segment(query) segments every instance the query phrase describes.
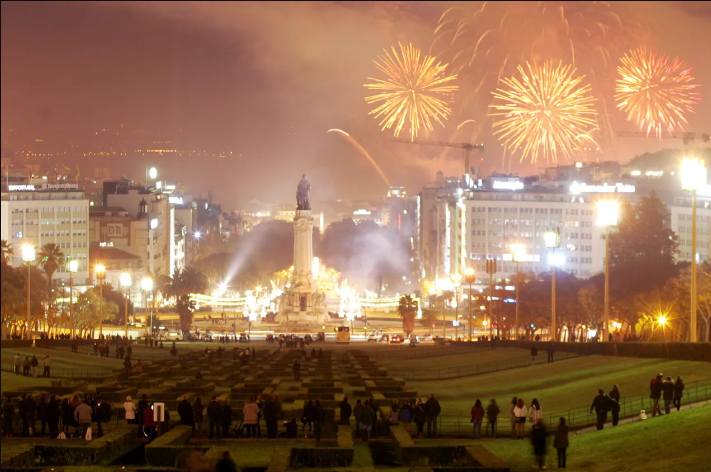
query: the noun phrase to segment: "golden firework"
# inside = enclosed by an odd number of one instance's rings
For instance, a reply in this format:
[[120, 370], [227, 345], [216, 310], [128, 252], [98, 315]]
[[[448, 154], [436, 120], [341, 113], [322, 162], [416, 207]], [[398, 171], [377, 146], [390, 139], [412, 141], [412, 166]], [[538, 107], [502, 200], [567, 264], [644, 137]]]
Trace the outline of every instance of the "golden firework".
[[569, 157], [577, 151], [579, 142], [584, 139], [592, 139], [589, 134], [597, 124], [596, 119], [597, 112], [594, 107], [595, 98], [590, 95], [591, 85], [581, 85], [584, 76], [576, 76], [576, 69], [561, 62], [556, 66], [550, 61], [541, 66], [526, 63], [526, 71], [523, 66], [518, 66], [519, 77], [503, 78], [500, 83], [507, 88], [498, 88], [492, 93], [497, 102], [489, 107], [495, 110], [490, 112], [490, 116], [501, 117], [494, 122], [495, 133], [506, 148], [513, 152], [521, 151], [521, 162], [529, 156], [532, 163], [536, 162], [542, 153], [547, 162], [556, 162], [559, 154]]
[[685, 113], [694, 113], [693, 105], [699, 102], [699, 94], [693, 91], [700, 85], [693, 83], [695, 79], [690, 75], [691, 68], [684, 68], [684, 62], [675, 58], [672, 62], [668, 56], [658, 56], [641, 48], [626, 53], [621, 59], [621, 64], [617, 69], [619, 76], [616, 82], [615, 100], [619, 109], [627, 114], [627, 119], [634, 122], [649, 135], [652, 131], [660, 139], [663, 127], [672, 135], [677, 127], [683, 130], [683, 123], [687, 123]]
[[436, 61], [435, 57], [426, 55], [421, 58], [421, 51], [410, 44], [406, 46], [399, 44], [399, 53], [393, 46], [390, 52], [384, 49], [384, 55], [374, 62], [377, 68], [386, 75], [387, 79], [368, 78], [375, 82], [363, 85], [368, 89], [380, 91], [379, 93], [365, 98], [367, 104], [380, 104], [369, 113], [381, 119], [380, 124], [382, 130], [394, 128], [394, 135], [399, 136], [406, 124], [409, 124], [411, 140], [418, 136], [420, 129], [434, 130], [433, 120], [443, 126], [443, 121], [447, 119], [451, 112], [447, 98], [451, 101], [451, 95], [458, 87], [451, 83], [457, 75], [446, 75], [446, 65]]

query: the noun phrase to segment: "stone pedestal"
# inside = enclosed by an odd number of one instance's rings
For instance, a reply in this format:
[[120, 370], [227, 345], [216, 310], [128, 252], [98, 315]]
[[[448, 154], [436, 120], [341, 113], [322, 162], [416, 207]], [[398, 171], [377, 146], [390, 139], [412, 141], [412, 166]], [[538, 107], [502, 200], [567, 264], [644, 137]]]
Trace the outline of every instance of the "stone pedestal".
[[328, 318], [325, 302], [325, 295], [319, 291], [316, 283], [313, 278], [312, 268], [313, 258], [313, 220], [310, 210], [297, 210], [294, 222], [294, 269], [290, 286], [286, 288], [280, 299], [280, 309], [276, 320], [282, 324], [289, 326], [323, 324]]

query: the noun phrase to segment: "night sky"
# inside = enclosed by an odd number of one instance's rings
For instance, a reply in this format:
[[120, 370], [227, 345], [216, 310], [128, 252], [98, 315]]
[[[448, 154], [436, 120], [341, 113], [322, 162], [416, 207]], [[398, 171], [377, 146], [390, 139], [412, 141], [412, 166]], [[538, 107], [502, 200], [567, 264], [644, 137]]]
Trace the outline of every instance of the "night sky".
[[[451, 174], [458, 168], [458, 151], [451, 150], [444, 159], [439, 150], [390, 142], [392, 132], [381, 132], [364, 101], [364, 83], [377, 73], [371, 60], [398, 41], [409, 42], [428, 51], [440, 16], [452, 2], [306, 2], [300, 3], [154, 2], [2, 2], [2, 129], [19, 128], [52, 134], [52, 129], [78, 136], [102, 127], [146, 128], [187, 148], [230, 149], [239, 155], [207, 166], [200, 162], [172, 162], [167, 175], [201, 192], [213, 187], [218, 197], [231, 200], [290, 200], [301, 173], [308, 173], [314, 187], [314, 199], [370, 198], [387, 190], [373, 169], [346, 141], [326, 130], [340, 127], [355, 137], [377, 160], [394, 185], [405, 185], [416, 191], [440, 168]], [[711, 98], [706, 94], [711, 84], [711, 2], [619, 2], [619, 12], [641, 17], [653, 33], [639, 43], [683, 60], [693, 69], [702, 99], [686, 130], [711, 132]], [[501, 169], [501, 149], [491, 134], [491, 125], [484, 125], [476, 136], [456, 132], [457, 125], [471, 113], [456, 102], [452, 119], [422, 140], [481, 141], [487, 145], [484, 164], [490, 170]], [[642, 152], [681, 146], [679, 140], [620, 139], [600, 157], [625, 161]], [[535, 166], [514, 163], [513, 170], [523, 173], [535, 172]], [[618, 131], [636, 131], [634, 124], [617, 119]], [[459, 81], [462, 91], [471, 84]]]

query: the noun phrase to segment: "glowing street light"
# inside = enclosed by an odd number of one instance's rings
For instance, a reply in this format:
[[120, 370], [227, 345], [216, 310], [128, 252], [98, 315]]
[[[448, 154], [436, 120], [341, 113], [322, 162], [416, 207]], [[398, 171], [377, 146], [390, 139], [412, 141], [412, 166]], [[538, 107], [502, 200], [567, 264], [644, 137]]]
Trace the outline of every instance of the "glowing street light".
[[31, 268], [31, 264], [35, 261], [36, 253], [34, 246], [30, 244], [23, 244], [21, 247], [21, 253], [23, 262], [25, 262], [27, 266], [27, 298], [26, 302], [27, 330], [27, 339], [31, 339], [31, 331], [32, 327], [31, 318], [31, 301], [30, 296]]
[[696, 199], [698, 189], [705, 186], [707, 182], [707, 171], [704, 164], [704, 161], [696, 158], [684, 158], [682, 162], [681, 172], [682, 188], [691, 192], [692, 198], [692, 241], [691, 264], [691, 296], [690, 319], [690, 342], [697, 342], [697, 313], [698, 309], [697, 290], [697, 257], [696, 253], [697, 249], [696, 216]]
[[74, 337], [74, 330], [73, 307], [73, 276], [78, 270], [78, 260], [70, 260], [68, 264], [70, 287], [70, 305], [69, 309], [70, 315], [70, 336], [72, 340]]
[[99, 312], [100, 330], [99, 337], [101, 340], [103, 333], [103, 284], [106, 277], [106, 271], [105, 266], [101, 264], [97, 264], [94, 268], [97, 280], [98, 280], [100, 289]]
[[666, 317], [664, 316], [660, 316], [658, 319], [659, 326], [660, 325], [666, 325], [667, 321]]
[[157, 177], [158, 173], [156, 168], [155, 167], [151, 167], [149, 170], [149, 177], [151, 180], [155, 180]]
[[609, 329], [609, 245], [610, 227], [617, 226], [619, 214], [619, 205], [617, 201], [611, 200], [603, 200], [597, 202], [597, 215], [596, 226], [605, 227], [606, 233], [605, 238], [606, 242], [605, 263], [605, 278], [604, 301], [604, 318], [603, 323], [602, 342], [607, 341]]
[[519, 282], [520, 274], [520, 263], [524, 258], [526, 254], [526, 247], [522, 244], [513, 244], [509, 246], [515, 263], [516, 263], [516, 280], [515, 291], [516, 295], [515, 318], [515, 339], [518, 339], [519, 321], [520, 293], [520, 280]]
[[194, 239], [198, 240], [201, 239], [202, 235], [201, 231], [197, 230], [199, 231], [195, 231], [193, 235]]
[[125, 338], [128, 339], [128, 303], [130, 291], [130, 288], [132, 284], [132, 279], [129, 273], [123, 272], [120, 277], [120, 286], [126, 290], [125, 305], [124, 319], [125, 323]]
[[549, 251], [549, 261], [554, 262], [551, 264], [552, 272], [552, 294], [551, 329], [551, 340], [557, 340], [556, 311], [556, 281], [556, 267], [555, 262], [557, 262], [556, 251], [560, 246], [561, 239], [560, 234], [560, 228], [546, 230], [544, 234], [544, 240], [545, 246]]

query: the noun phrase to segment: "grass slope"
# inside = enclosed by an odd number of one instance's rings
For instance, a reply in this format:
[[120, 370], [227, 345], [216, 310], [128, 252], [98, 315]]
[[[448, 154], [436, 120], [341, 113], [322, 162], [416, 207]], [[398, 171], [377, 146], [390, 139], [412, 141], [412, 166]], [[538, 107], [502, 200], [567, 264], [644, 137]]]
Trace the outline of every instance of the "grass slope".
[[[708, 470], [711, 459], [711, 429], [708, 422], [711, 417], [711, 406], [705, 406], [604, 430], [571, 437], [567, 465], [568, 469], [577, 471], [612, 472], [668, 472], [672, 471], [699, 472]], [[529, 441], [496, 441], [483, 444], [509, 464], [512, 471], [531, 470], [534, 461], [532, 449]], [[547, 462], [548, 469], [557, 467], [557, 456], [551, 442]]]

